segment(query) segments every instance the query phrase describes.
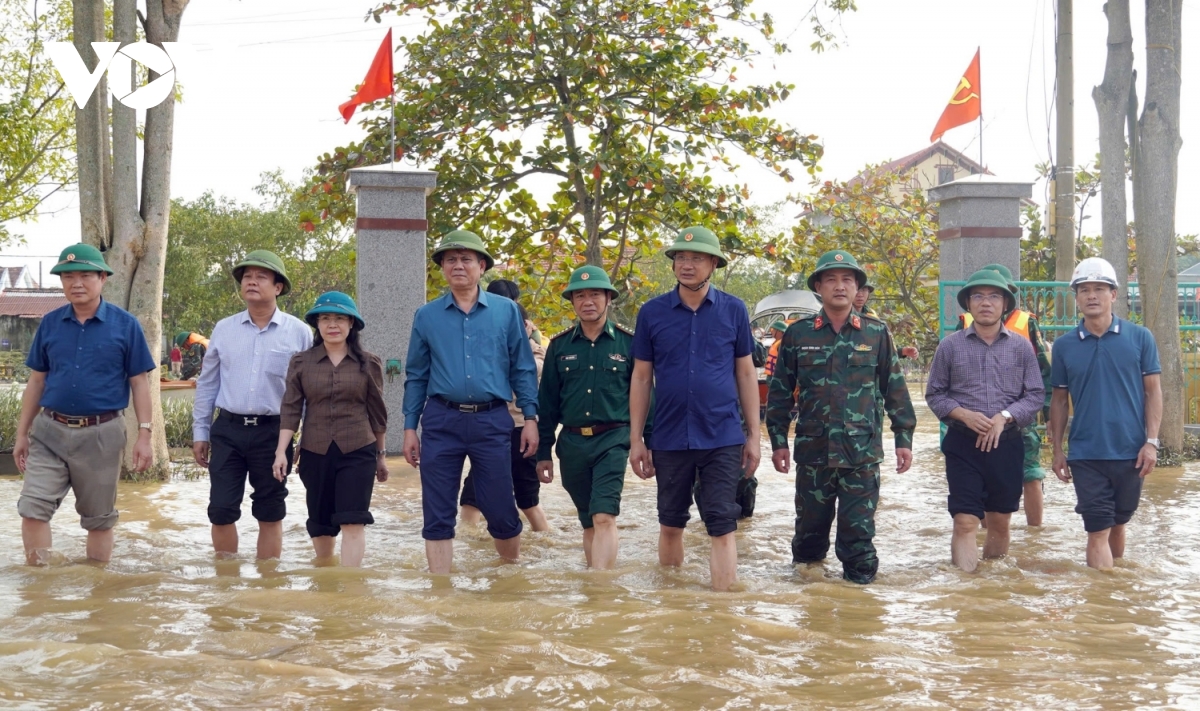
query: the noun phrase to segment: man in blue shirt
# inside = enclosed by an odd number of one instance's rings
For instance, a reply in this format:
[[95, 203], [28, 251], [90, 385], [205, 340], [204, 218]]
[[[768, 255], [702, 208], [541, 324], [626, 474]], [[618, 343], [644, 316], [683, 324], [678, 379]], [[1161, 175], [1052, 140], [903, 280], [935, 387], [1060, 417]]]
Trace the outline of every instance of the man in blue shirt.
[[[1113, 315], [1118, 286], [1114, 268], [1102, 258], [1087, 258], [1076, 267], [1071, 283], [1083, 321], [1076, 329], [1063, 334], [1054, 341], [1051, 371], [1052, 396], [1049, 431], [1053, 452], [1052, 469], [1063, 482], [1074, 482], [1077, 498], [1076, 512], [1081, 514], [1088, 537], [1086, 558], [1089, 568], [1111, 569], [1114, 559], [1124, 556], [1125, 526], [1137, 509], [1144, 477], [1154, 469], [1157, 460], [1158, 434], [1163, 409], [1158, 349], [1149, 330]], [[1069, 440], [1069, 454], [1063, 454], [1063, 437], [1071, 403], [1074, 408]]]
[[147, 372], [157, 369], [138, 320], [132, 315], [100, 297], [108, 275], [113, 273], [96, 247], [78, 243], [64, 249], [50, 273], [59, 275], [69, 304], [47, 314], [39, 326], [26, 361], [31, 374], [23, 396], [14, 449], [15, 462], [25, 476], [18, 505], [27, 564], [45, 564], [52, 542], [49, 522], [69, 489], [74, 491], [82, 528], [88, 531], [86, 549], [88, 559], [107, 562], [111, 557], [118, 514], [115, 506], [123, 452], [127, 438], [122, 410], [128, 406], [131, 389], [139, 427], [132, 460], [136, 471], [146, 471], [153, 459], [150, 437], [152, 410]]
[[[424, 523], [422, 530], [430, 572], [440, 575], [451, 572], [458, 496], [465, 458], [470, 457], [477, 505], [482, 512], [500, 558], [512, 562], [519, 557], [522, 526], [516, 506], [511, 471], [511, 436], [514, 422], [506, 406], [514, 394], [525, 421], [520, 443], [521, 455], [532, 458], [537, 450], [537, 368], [517, 303], [479, 289], [481, 274], [495, 264], [479, 236], [466, 230], [456, 230], [446, 234], [431, 255], [450, 286], [450, 292], [420, 307], [415, 314], [409, 345], [404, 398], [404, 455], [409, 464], [420, 469]], [[417, 424], [423, 428], [418, 439]]]
[[[258, 522], [257, 558], [263, 560], [281, 557], [283, 522], [286, 512], [287, 483], [276, 480], [272, 471], [280, 428], [280, 415], [290, 357], [313, 346], [312, 330], [306, 323], [278, 308], [277, 299], [292, 289], [281, 258], [268, 250], [254, 250], [231, 270], [248, 309], [219, 321], [213, 331], [197, 384], [193, 410], [193, 452], [196, 463], [209, 469], [210, 495], [208, 510], [214, 551], [221, 557], [237, 554], [239, 542], [237, 528], [247, 480], [253, 488], [251, 514]], [[287, 450], [289, 472], [293, 453], [290, 444]], [[214, 406], [221, 411], [214, 422]]]
[[[737, 551], [734, 537], [741, 508], [736, 502], [737, 482], [743, 471], [746, 478], [754, 476], [760, 459], [760, 433], [757, 373], [752, 361], [753, 343], [747, 309], [742, 301], [716, 289], [708, 283], [715, 270], [728, 264], [715, 234], [702, 226], [682, 229], [675, 242], [663, 252], [672, 262], [677, 288], [644, 304], [639, 312], [632, 351], [635, 362], [630, 390], [631, 464], [639, 478], [658, 477], [659, 564], [679, 567], [684, 559], [683, 532], [690, 515], [693, 482], [699, 475], [702, 518], [712, 542], [710, 570], [714, 590], [727, 590], [736, 580]], [[649, 443], [643, 440], [652, 386], [656, 396], [656, 411]], [[740, 403], [750, 437], [745, 436], [738, 407]]]

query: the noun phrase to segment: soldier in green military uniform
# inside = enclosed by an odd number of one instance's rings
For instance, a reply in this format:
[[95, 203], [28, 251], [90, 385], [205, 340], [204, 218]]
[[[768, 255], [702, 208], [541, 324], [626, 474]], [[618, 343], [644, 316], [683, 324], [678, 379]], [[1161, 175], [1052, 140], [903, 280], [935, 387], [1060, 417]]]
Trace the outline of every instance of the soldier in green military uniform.
[[559, 423], [564, 430], [557, 440], [557, 453], [562, 469], [562, 483], [575, 504], [583, 530], [583, 545], [588, 567], [610, 569], [616, 564], [618, 537], [616, 524], [630, 447], [629, 387], [632, 370], [632, 333], [607, 318], [608, 305], [619, 296], [604, 270], [595, 266], [581, 266], [574, 271], [562, 296], [570, 301], [580, 322], [552, 338], [548, 349], [539, 390], [539, 442], [537, 472], [542, 483], [552, 482], [554, 469], [551, 453]]
[[776, 471], [787, 473], [791, 466], [787, 440], [791, 411], [798, 401], [795, 447], [797, 477], [795, 535], [792, 542], [793, 564], [817, 563], [826, 557], [836, 504], [837, 529], [835, 550], [847, 580], [862, 584], [873, 582], [879, 563], [872, 540], [880, 480], [879, 465], [883, 458], [880, 413], [875, 400], [881, 396], [895, 436], [897, 472], [902, 474], [912, 464], [911, 446], [916, 417], [888, 329], [881, 320], [853, 311], [854, 294], [866, 281], [866, 275], [852, 255], [839, 249], [822, 254], [807, 284], [823, 298], [823, 310], [791, 324], [784, 336], [776, 370], [769, 387], [766, 419]]
[[[1046, 474], [1041, 464], [1040, 455], [1042, 443], [1042, 433], [1036, 420], [1022, 429], [1024, 452], [1023, 475], [1023, 496], [1027, 525], [1041, 527], [1043, 519], [1043, 484]], [[1050, 383], [1051, 365], [1049, 348], [1040, 330], [1036, 316], [1031, 312], [1020, 309], [1018, 302], [1017, 307], [1003, 315], [1003, 320], [1007, 328], [1030, 341], [1034, 349], [1046, 392], [1042, 416], [1043, 423], [1048, 423], [1050, 402], [1053, 390]], [[1019, 299], [1019, 290], [1014, 281], [1010, 270], [1002, 264], [992, 263], [980, 269], [998, 272], [1004, 279], [1010, 291]], [[964, 313], [959, 319], [956, 330], [961, 330], [966, 327], [968, 314]]]

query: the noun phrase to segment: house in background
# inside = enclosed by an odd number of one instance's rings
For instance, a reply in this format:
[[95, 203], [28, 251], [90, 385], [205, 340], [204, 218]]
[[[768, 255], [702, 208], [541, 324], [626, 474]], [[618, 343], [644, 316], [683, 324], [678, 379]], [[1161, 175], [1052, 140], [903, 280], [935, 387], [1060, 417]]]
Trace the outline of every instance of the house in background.
[[51, 311], [68, 303], [61, 288], [41, 288], [26, 266], [0, 268], [0, 351], [27, 351], [32, 342], [35, 333], [43, 317]]
[[[993, 175], [990, 171], [958, 150], [939, 140], [925, 148], [904, 157], [887, 162], [869, 172], [874, 173], [887, 173], [908, 174], [908, 180], [904, 187], [910, 192], [917, 189], [926, 191], [933, 187], [974, 175]], [[864, 180], [869, 173], [865, 172], [848, 181], [852, 184]]]

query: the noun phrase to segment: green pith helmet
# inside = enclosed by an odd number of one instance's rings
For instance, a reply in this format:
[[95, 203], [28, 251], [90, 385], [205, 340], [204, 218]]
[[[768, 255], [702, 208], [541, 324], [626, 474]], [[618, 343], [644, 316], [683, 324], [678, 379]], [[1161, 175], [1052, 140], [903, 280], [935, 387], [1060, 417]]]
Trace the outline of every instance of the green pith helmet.
[[619, 296], [619, 292], [612, 286], [607, 273], [602, 268], [591, 265], [577, 267], [572, 273], [569, 282], [561, 294], [565, 299], [570, 300], [572, 292], [587, 289], [600, 289], [607, 290], [612, 296], [615, 301]]
[[174, 344], [182, 348], [191, 334], [188, 332], [179, 332], [174, 339]]
[[318, 297], [314, 305], [305, 315], [304, 319], [311, 326], [316, 329], [320, 314], [329, 313], [347, 316], [351, 318], [354, 324], [353, 328], [357, 330], [365, 329], [365, 322], [359, 313], [354, 300], [345, 293], [336, 291], [324, 292]]
[[279, 296], [285, 295], [291, 291], [291, 284], [284, 267], [282, 259], [273, 252], [266, 250], [254, 250], [247, 254], [244, 259], [233, 268], [232, 273], [236, 281], [240, 285], [246, 267], [253, 266], [267, 269], [275, 273], [283, 281], [283, 288]]
[[476, 252], [483, 257], [485, 264], [485, 271], [491, 269], [494, 265], [494, 259], [487, 250], [481, 238], [474, 233], [466, 230], [455, 230], [445, 234], [433, 251], [431, 257], [434, 262], [440, 267], [442, 262], [441, 255], [446, 251], [457, 249], [464, 249]]
[[782, 333], [787, 331], [788, 325], [784, 320], [778, 320], [770, 324], [769, 330], [776, 330]]
[[980, 270], [991, 270], [997, 272], [1004, 278], [1008, 285], [1009, 290], [1016, 294], [1018, 293], [1018, 289], [1013, 279], [1011, 271], [1004, 265], [997, 263], [982, 266]]
[[850, 253], [843, 250], [832, 250], [825, 253], [819, 258], [816, 266], [807, 279], [807, 283], [809, 291], [815, 291], [815, 284], [821, 272], [833, 269], [848, 269], [855, 272], [856, 282], [859, 288], [867, 285], [867, 273], [859, 265], [856, 260]]
[[106, 263], [101, 252], [95, 246], [79, 243], [66, 248], [60, 253], [59, 260], [50, 270], [50, 274], [59, 274], [72, 271], [90, 271], [103, 272], [109, 275], [115, 273]]
[[680, 230], [673, 244], [664, 250], [665, 256], [669, 259], [673, 259], [676, 252], [683, 251], [688, 251], [712, 255], [718, 258], [717, 268], [723, 268], [727, 266], [728, 260], [722, 252], [718, 238], [711, 230], [700, 226], [692, 226]]
[[967, 282], [958, 293], [957, 300], [962, 309], [969, 312], [969, 298], [974, 287], [989, 286], [997, 288], [1004, 292], [1005, 300], [1004, 312], [1011, 311], [1016, 305], [1016, 297], [1009, 288], [1009, 283], [1000, 272], [988, 269], [981, 269], [970, 276]]

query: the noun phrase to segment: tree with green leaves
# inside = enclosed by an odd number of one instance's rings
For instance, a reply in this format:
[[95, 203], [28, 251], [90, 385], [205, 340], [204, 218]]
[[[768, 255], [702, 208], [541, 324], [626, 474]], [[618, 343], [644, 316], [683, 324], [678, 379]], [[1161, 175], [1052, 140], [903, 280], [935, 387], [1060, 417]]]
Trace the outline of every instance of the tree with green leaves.
[[74, 147], [74, 113], [63, 84], [44, 53], [45, 43], [66, 40], [70, 34], [71, 0], [0, 0], [0, 247], [15, 237], [3, 223], [10, 220], [26, 221], [35, 220], [45, 200], [74, 181], [76, 172], [72, 154]]
[[298, 225], [302, 206], [298, 199], [298, 185], [287, 183], [278, 171], [263, 174], [255, 190], [263, 202], [256, 206], [207, 193], [192, 201], [174, 200], [172, 204], [164, 283], [163, 310], [164, 329], [168, 336], [184, 330], [209, 334], [218, 320], [245, 308], [231, 274], [233, 267], [254, 249], [270, 249], [282, 258], [294, 288], [279, 300], [280, 308], [300, 318], [308, 310], [317, 294], [332, 290], [355, 294], [355, 250], [350, 230], [332, 221], [308, 231]]
[[[514, 265], [522, 288], [538, 303], [554, 304], [570, 270], [581, 261], [605, 266], [619, 290], [636, 274], [635, 264], [659, 249], [659, 237], [688, 224], [705, 224], [720, 236], [724, 250], [733, 255], [762, 254], [762, 244], [747, 240], [747, 226], [754, 222], [749, 183], [734, 179], [740, 161], [756, 161], [784, 181], [794, 180], [796, 170], [814, 171], [822, 150], [815, 138], [779, 124], [767, 114], [792, 91], [792, 85], [743, 83], [738, 76], [753, 64], [787, 52], [770, 16], [751, 12], [752, 0], [621, 0], [414, 0], [406, 4], [382, 3], [370, 13], [377, 19], [392, 14], [425, 19], [425, 32], [399, 41], [403, 59], [396, 74], [396, 154], [437, 170], [439, 186], [429, 200], [430, 237], [461, 227], [482, 233], [501, 263]], [[324, 154], [309, 193], [316, 203], [306, 221], [351, 219], [354, 207], [344, 191], [347, 168], [389, 162], [389, 116], [376, 113], [363, 120], [370, 134], [361, 142]], [[855, 8], [847, 0], [822, 0], [813, 7], [840, 14]], [[819, 44], [829, 36], [818, 19], [815, 27]]]
[[844, 249], [850, 252], [867, 271], [874, 287], [873, 307], [903, 341], [917, 343], [925, 353], [933, 353], [939, 338], [937, 292], [939, 247], [938, 243], [936, 206], [928, 202], [924, 191], [911, 189], [910, 174], [883, 171], [869, 165], [858, 177], [846, 182], [826, 181], [820, 184], [816, 194], [802, 202], [804, 212], [791, 240], [779, 243], [776, 257], [795, 271], [809, 272], [820, 255], [831, 249]]

